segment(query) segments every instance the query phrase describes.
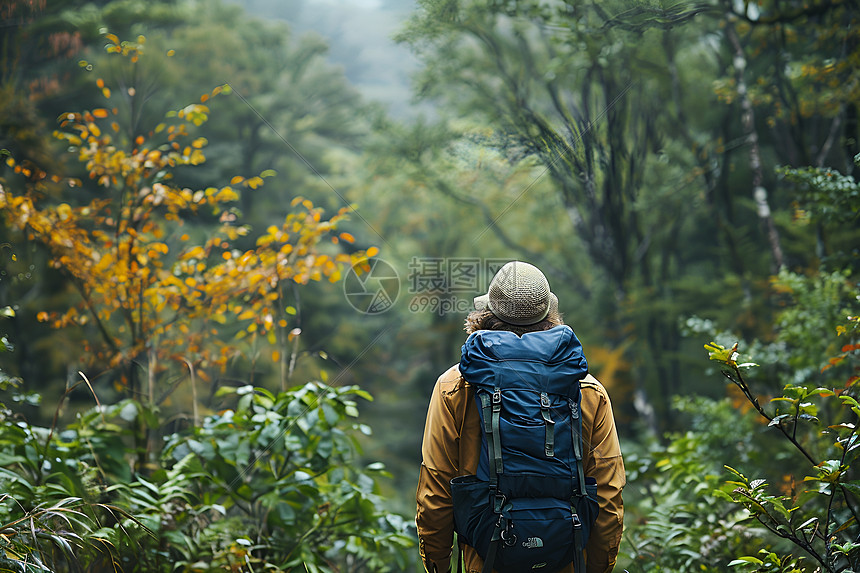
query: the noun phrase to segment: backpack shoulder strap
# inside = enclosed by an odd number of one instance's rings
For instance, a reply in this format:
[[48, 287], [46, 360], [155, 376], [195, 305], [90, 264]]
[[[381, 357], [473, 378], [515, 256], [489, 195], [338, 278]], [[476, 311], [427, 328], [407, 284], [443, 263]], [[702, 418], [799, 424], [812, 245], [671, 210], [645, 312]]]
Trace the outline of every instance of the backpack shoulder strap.
[[[569, 399], [571, 414], [571, 425], [573, 450], [578, 474], [578, 496], [587, 496], [584, 471], [583, 454], [582, 420], [581, 403], [581, 393], [580, 380], [576, 380], [577, 387], [576, 399]], [[585, 572], [584, 546], [582, 522], [578, 514], [573, 513], [574, 535], [574, 572]]]
[[583, 456], [582, 422], [581, 403], [581, 391], [579, 391], [575, 400], [571, 398], [568, 403], [571, 411], [571, 424], [573, 451], [577, 466], [579, 495], [586, 496]]

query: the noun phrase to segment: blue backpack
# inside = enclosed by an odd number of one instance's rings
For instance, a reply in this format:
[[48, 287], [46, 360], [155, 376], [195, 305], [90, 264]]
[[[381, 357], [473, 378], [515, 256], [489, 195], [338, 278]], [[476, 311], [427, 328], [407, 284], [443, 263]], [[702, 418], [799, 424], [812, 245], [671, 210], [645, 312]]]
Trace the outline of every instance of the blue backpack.
[[484, 561], [483, 572], [518, 573], [529, 571], [553, 572], [573, 563], [576, 573], [585, 572], [583, 551], [598, 511], [596, 480], [583, 476], [582, 418], [580, 410], [580, 380], [586, 376], [588, 368], [580, 342], [570, 327], [559, 326], [546, 331], [527, 333], [520, 337], [511, 332], [482, 330], [470, 334], [462, 348], [460, 373], [474, 388], [483, 431], [477, 475], [456, 477], [451, 482], [455, 528], [461, 540], [475, 548]]

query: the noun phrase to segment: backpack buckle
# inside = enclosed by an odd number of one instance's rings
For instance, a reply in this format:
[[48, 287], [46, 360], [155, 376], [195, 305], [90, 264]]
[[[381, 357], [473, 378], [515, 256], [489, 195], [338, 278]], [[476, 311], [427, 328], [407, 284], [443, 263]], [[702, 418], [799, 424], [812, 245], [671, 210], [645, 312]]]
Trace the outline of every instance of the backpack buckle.
[[506, 497], [502, 494], [495, 494], [493, 497], [493, 505], [495, 513], [499, 514], [499, 522], [496, 524], [500, 526], [502, 517], [501, 513], [504, 506], [506, 502]]
[[510, 520], [506, 524], [505, 529], [503, 529], [500, 535], [502, 540], [507, 547], [513, 547], [517, 542], [517, 536], [513, 532], [513, 524]]
[[500, 405], [501, 403], [501, 392], [499, 388], [495, 388], [492, 398], [492, 404], [495, 405]]

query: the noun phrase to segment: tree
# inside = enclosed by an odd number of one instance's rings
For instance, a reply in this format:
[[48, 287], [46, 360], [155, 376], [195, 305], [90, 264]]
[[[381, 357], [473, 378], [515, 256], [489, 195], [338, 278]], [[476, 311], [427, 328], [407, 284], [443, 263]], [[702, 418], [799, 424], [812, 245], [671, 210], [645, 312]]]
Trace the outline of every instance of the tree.
[[[689, 421], [686, 431], [670, 435], [668, 445], [631, 458], [631, 516], [639, 517], [628, 533], [631, 559], [647, 571], [666, 567], [676, 570], [724, 570], [726, 564], [746, 571], [856, 571], [860, 552], [857, 518], [860, 510], [860, 488], [855, 469], [858, 453], [858, 364], [857, 275], [851, 258], [834, 252], [817, 272], [804, 274], [784, 270], [772, 278], [772, 295], [780, 305], [769, 337], [747, 342], [731, 332], [715, 332], [714, 323], [695, 318], [688, 321], [690, 336], [708, 335], [715, 341], [705, 345], [710, 357], [731, 382], [727, 397], [718, 402], [701, 398], [679, 400]], [[818, 224], [829, 231], [857, 218], [857, 185], [852, 178], [829, 169], [783, 169], [783, 175], [798, 184], [795, 194], [806, 210], [794, 225]], [[762, 367], [749, 361], [752, 356], [761, 357]]]
[[[82, 351], [88, 367], [109, 378], [117, 389], [152, 409], [163, 403], [184, 377], [160, 387], [156, 382], [177, 367], [188, 376], [195, 393], [194, 379], [211, 380], [214, 372], [224, 372], [229, 362], [242, 355], [240, 343], [252, 358], [257, 345], [271, 346], [270, 360], [280, 366], [280, 385], [285, 389], [290, 372], [290, 355], [299, 330], [289, 328], [291, 285], [326, 279], [338, 281], [344, 267], [359, 267], [367, 260], [365, 250], [346, 253], [318, 246], [327, 235], [332, 245], [353, 239], [348, 233], [333, 234], [338, 222], [347, 216], [346, 206], [328, 221], [308, 200], [294, 199], [303, 208], [257, 236], [254, 248], [242, 251], [232, 244], [250, 231], [237, 221], [241, 214], [230, 205], [239, 199], [237, 187], [256, 188], [275, 172], [267, 171], [253, 177], [234, 176], [228, 185], [195, 190], [175, 184], [172, 177], [176, 168], [203, 164], [206, 138], [191, 139], [188, 130], [209, 118], [208, 100], [228, 90], [218, 87], [197, 102], [169, 114], [166, 121], [131, 139], [121, 135], [119, 105], [63, 115], [58, 137], [68, 143], [85, 166], [91, 185], [74, 178], [66, 180], [19, 166], [11, 157], [6, 162], [34, 181], [18, 194], [5, 188], [0, 205], [9, 222], [49, 250], [53, 266], [63, 272], [80, 296], [79, 303], [60, 313], [41, 312], [40, 319], [57, 328], [82, 327], [98, 335], [95, 339], [84, 338]], [[126, 43], [109, 34], [107, 52], [123, 57], [133, 68], [143, 56], [144, 37]], [[115, 96], [102, 78], [95, 80], [109, 106]], [[210, 230], [185, 224], [195, 216], [215, 227]], [[50, 197], [51, 186], [60, 186], [60, 199]], [[126, 85], [124, 92], [134, 97], [135, 85]]]
[[[653, 393], [668, 397], [681, 387], [681, 370], [666, 357], [680, 351], [675, 315], [692, 276], [711, 276], [712, 255], [685, 251], [686, 240], [708, 224], [699, 195], [702, 173], [694, 152], [701, 136], [686, 123], [698, 102], [710, 98], [699, 77], [712, 67], [701, 32], [683, 27], [699, 10], [678, 7], [647, 25], [629, 26], [613, 21], [612, 14], [622, 12], [622, 4], [572, 4], [457, 2], [426, 2], [402, 36], [427, 62], [417, 89], [495, 127], [497, 145], [518, 148], [520, 153], [537, 159], [556, 190], [570, 226], [583, 245], [592, 265], [601, 272], [595, 276], [568, 275], [565, 279], [599, 294], [594, 309], [612, 346], [624, 346], [632, 334], [643, 349], [640, 371], [649, 375], [638, 382]], [[492, 214], [495, 219], [512, 214], [529, 200], [527, 189]], [[681, 52], [690, 60], [700, 56], [699, 68], [686, 77], [677, 72]], [[561, 241], [556, 247], [570, 260], [580, 254]]]
[[[76, 288], [77, 305], [39, 315], [55, 328], [75, 329], [81, 341], [80, 381], [65, 388], [50, 428], [37, 426], [0, 408], [0, 455], [5, 461], [0, 481], [8, 502], [0, 507], [0, 522], [14, 540], [3, 539], [4, 567], [33, 570], [104, 567], [127, 571], [219, 570], [249, 567], [326, 571], [404, 570], [411, 541], [405, 521], [382, 511], [377, 481], [383, 466], [361, 467], [356, 435], [370, 434], [369, 426], [358, 424], [355, 397], [370, 398], [356, 387], [334, 387], [322, 381], [295, 385], [293, 374], [301, 332], [295, 325], [294, 288], [315, 281], [338, 281], [346, 269], [361, 273], [377, 249], [352, 248], [353, 236], [336, 228], [349, 214], [345, 206], [329, 219], [307, 199], [295, 198], [283, 221], [253, 235], [236, 206], [241, 189], [257, 189], [276, 173], [231, 177], [229, 184], [196, 189], [179, 184], [175, 172], [203, 164], [208, 141], [191, 133], [217, 111], [215, 102], [228, 96], [230, 89], [220, 85], [148, 129], [128, 117], [137, 88], [128, 82], [119, 90], [107, 78], [94, 79], [104, 103], [61, 115], [57, 138], [69, 145], [86, 173], [84, 179], [50, 174], [8, 156], [6, 164], [14, 174], [0, 188], [0, 209], [11, 226], [48, 252], [52, 265]], [[122, 78], [138, 78], [133, 69], [149, 58], [158, 58], [142, 36], [129, 42], [107, 33], [107, 54], [121, 63]], [[280, 392], [254, 386], [227, 387], [215, 377], [244, 369], [276, 371]], [[61, 426], [60, 412], [70, 394], [86, 386], [97, 407], [78, 413], [75, 422]], [[185, 380], [193, 397], [191, 415], [165, 407], [171, 396]], [[197, 398], [198, 379], [211, 383], [206, 401]], [[235, 242], [250, 237], [253, 247], [241, 250]], [[203, 402], [219, 408], [215, 414], [197, 406]], [[255, 369], [259, 355], [270, 365]], [[139, 131], [129, 134], [122, 126], [135, 125]], [[103, 388], [109, 380], [119, 396]]]
[[[683, 317], [695, 312], [702, 297], [721, 300], [707, 311], [714, 316], [726, 308], [746, 308], [737, 318], [740, 327], [753, 337], [768, 328], [767, 269], [775, 273], [783, 264], [809, 264], [809, 256], [795, 236], [784, 239], [789, 201], [771, 189], [779, 183], [771, 168], [778, 162], [792, 163], [792, 156], [783, 153], [784, 132], [764, 135], [765, 126], [781, 120], [772, 116], [771, 100], [758, 96], [770, 89], [776, 50], [757, 51], [759, 36], [781, 42], [800, 58], [834, 58], [843, 74], [849, 74], [854, 44], [848, 39], [837, 48], [799, 39], [801, 34], [783, 37], [769, 17], [779, 11], [793, 26], [814, 13], [830, 36], [844, 38], [838, 23], [851, 18], [841, 6], [822, 4], [791, 19], [795, 5], [760, 5], [761, 22], [740, 24], [733, 4], [689, 3], [665, 7], [644, 3], [453, 2], [426, 0], [400, 36], [425, 62], [417, 86], [419, 94], [442, 103], [457, 114], [493, 128], [493, 143], [538, 160], [558, 194], [570, 224], [599, 274], [592, 282], [573, 275], [567, 279], [609, 294], [590, 306], [602, 320], [604, 335], [615, 347], [626, 347], [640, 377], [640, 389], [655, 399], [659, 419], [672, 423], [666, 397], [685, 390], [695, 374], [676, 358], [688, 350], [676, 327]], [[530, 201], [527, 189], [491, 214], [496, 223], [504, 216], [511, 227], [519, 205]], [[836, 153], [832, 138], [818, 131], [797, 144]], [[824, 83], [779, 82], [782, 95], [809, 90], [822, 90]], [[808, 122], [832, 125], [829, 108], [807, 106]], [[580, 253], [554, 245], [570, 261]]]

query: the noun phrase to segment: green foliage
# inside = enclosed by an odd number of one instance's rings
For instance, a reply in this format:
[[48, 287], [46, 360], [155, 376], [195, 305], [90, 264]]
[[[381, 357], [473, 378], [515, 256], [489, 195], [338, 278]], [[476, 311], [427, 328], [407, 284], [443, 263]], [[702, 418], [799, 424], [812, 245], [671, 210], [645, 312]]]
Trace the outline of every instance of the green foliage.
[[785, 556], [781, 558], [776, 554], [767, 550], [763, 549], [759, 551], [761, 558], [751, 557], [743, 557], [730, 562], [729, 566], [736, 567], [740, 570], [750, 572], [796, 573], [803, 573], [804, 569], [800, 567], [803, 558], [795, 558], [789, 555]]
[[[799, 188], [797, 203], [803, 211], [802, 215], [806, 215], [814, 219], [843, 224], [854, 222], [860, 214], [860, 187], [852, 176], [842, 174], [836, 170], [828, 168], [820, 169], [808, 167], [799, 169], [782, 168], [778, 172], [787, 180], [796, 184]], [[855, 163], [860, 163], [860, 155], [854, 157]]]
[[[267, 148], [284, 124], [294, 134], [336, 133], [349, 115], [342, 77], [315, 63], [325, 48], [319, 41], [304, 41], [285, 65], [269, 53], [289, 51], [280, 27], [236, 26], [239, 9], [203, 2], [209, 30], [173, 30], [177, 44], [210, 63], [266, 36], [246, 76], [227, 75], [244, 91], [254, 87], [270, 96], [278, 83], [289, 83], [291, 101], [241, 99], [238, 116], [222, 124], [234, 132], [237, 123], [254, 144], [245, 147], [243, 139], [211, 138], [217, 154], [232, 146], [245, 150], [240, 175], [231, 176], [229, 186], [213, 188], [211, 170], [199, 176], [182, 167], [202, 165], [210, 137], [184, 138], [219, 115], [207, 105], [213, 96], [235, 94], [230, 85], [206, 88], [196, 102], [163, 115], [166, 109], [143, 112], [147, 101], [170, 107], [179, 97], [155, 97], [160, 81], [185, 68], [187, 79], [207, 83], [220, 74], [178, 62], [174, 50], [159, 49], [165, 39], [124, 41], [102, 30], [107, 55], [95, 55], [80, 66], [107, 78], [91, 78], [108, 107], [86, 101], [87, 111], [62, 114], [57, 137], [69, 144], [91, 180], [48, 175], [32, 162], [3, 157], [9, 176], [0, 188], [5, 214], [12, 217], [19, 208], [30, 213], [20, 230], [45, 246], [53, 262], [78, 289], [84, 315], [61, 300], [51, 325], [84, 327], [75, 341], [77, 357], [89, 353], [100, 335], [112, 352], [95, 357], [100, 370], [126, 364], [131, 384], [108, 389], [109, 403], [100, 402], [105, 376], [91, 384], [86, 376], [64, 388], [49, 428], [29, 421], [24, 408], [15, 413], [3, 407], [0, 431], [0, 545], [5, 554], [0, 566], [29, 571], [101, 570], [155, 572], [268, 570], [337, 572], [404, 571], [413, 541], [405, 519], [386, 512], [378, 480], [389, 477], [381, 465], [364, 462], [357, 441], [371, 430], [358, 422], [358, 399], [370, 396], [355, 386], [336, 388], [319, 381], [289, 390], [299, 352], [298, 285], [327, 278], [333, 283], [365, 253], [347, 232], [331, 234], [350, 206], [331, 219], [291, 191], [292, 207], [302, 204], [301, 215], [269, 219], [287, 203], [279, 193], [276, 210], [266, 203], [264, 224], [239, 225], [239, 208], [202, 208], [241, 199], [233, 185], [255, 192], [274, 169], [257, 169], [254, 147]], [[281, 392], [250, 385], [229, 389], [206, 375], [200, 352], [241, 372], [249, 355], [253, 379], [257, 355], [280, 369]], [[111, 2], [103, 11], [91, 6], [82, 17], [127, 20], [140, 17], [144, 2]], [[174, 401], [179, 382], [190, 379], [192, 416]], [[87, 388], [97, 407], [84, 411], [69, 402]], [[197, 399], [197, 380], [213, 383], [207, 400]], [[150, 290], [155, 277], [171, 282], [170, 292]], [[244, 277], [259, 298], [232, 282]], [[213, 38], [225, 39], [222, 54], [213, 53]], [[181, 320], [193, 306], [198, 311], [192, 325]], [[191, 297], [171, 306], [177, 288]], [[236, 340], [247, 352], [229, 349], [223, 341]], [[292, 181], [321, 178], [312, 166], [312, 175], [293, 176]], [[316, 249], [321, 236], [331, 235], [331, 242]], [[235, 244], [248, 234], [250, 250]], [[294, 113], [289, 122], [279, 122], [289, 109]], [[148, 393], [136, 384], [146, 378]], [[96, 268], [110, 275], [95, 279]], [[129, 398], [113, 398], [115, 389]], [[256, 300], [273, 308], [254, 307]]]
[[756, 427], [749, 415], [738, 417], [735, 405], [728, 400], [715, 401], [705, 398], [675, 399], [675, 407], [688, 427], [687, 431], [670, 435], [665, 446], [653, 445], [643, 453], [625, 452], [625, 463], [628, 473], [628, 485], [625, 491], [625, 538], [619, 563], [632, 571], [709, 571], [715, 573], [725, 571], [725, 565], [739, 551], [754, 550], [762, 540], [762, 531], [740, 526], [745, 518], [743, 512], [725, 502], [720, 496], [721, 463], [728, 458], [749, 463]]
[[[741, 362], [738, 342], [729, 348], [715, 342], [706, 345], [710, 359], [722, 365], [722, 374], [731, 381], [771, 431], [776, 430], [791, 463], [782, 467], [784, 485], [775, 487], [767, 479], [768, 468], [751, 467], [742, 471], [726, 465], [732, 476], [718, 494], [746, 510], [749, 522], [765, 528], [773, 537], [790, 543], [780, 550], [761, 549], [758, 557], [747, 554], [729, 563], [745, 571], [856, 571], [860, 565], [860, 524], [858, 520], [860, 485], [855, 471], [860, 450], [860, 401], [860, 378], [858, 374], [860, 323], [857, 314], [856, 278], [848, 268], [803, 275], [782, 270], [771, 282], [784, 309], [776, 316], [774, 341], [757, 349], [777, 364], [756, 379], [754, 362]], [[851, 213], [856, 184], [844, 178], [834, 184], [831, 170], [787, 170], [788, 175], [804, 182], [809, 205], [817, 206], [816, 218], [821, 225], [843, 224]], [[764, 382], [772, 388], [778, 380], [783, 390], [770, 399], [771, 408], [763, 406], [753, 385]], [[844, 204], [826, 194], [835, 192], [843, 196]], [[823, 206], [833, 200], [836, 210]], [[812, 566], [803, 562], [811, 557]]]
[[118, 571], [214, 571], [255, 569], [374, 572], [406, 570], [412, 541], [405, 519], [382, 510], [378, 479], [387, 476], [379, 463], [360, 468], [356, 435], [370, 433], [369, 428], [354, 421], [358, 414], [356, 399], [370, 396], [356, 387], [335, 388], [317, 382], [276, 394], [251, 386], [225, 389], [221, 395], [237, 404], [206, 418], [202, 426], [167, 435], [162, 455], [153, 459], [146, 474], [128, 475], [129, 462], [136, 456], [127, 446], [137, 403], [130, 400], [79, 415], [78, 422], [61, 431], [35, 426], [5, 410], [0, 431], [0, 489], [5, 492], [0, 504], [0, 544], [14, 570], [39, 571], [76, 570], [110, 564]]
[[[165, 454], [180, 463], [191, 458], [204, 476], [195, 490], [197, 497], [213, 508], [217, 507], [233, 525], [204, 529], [200, 535], [213, 547], [210, 566], [214, 571], [230, 559], [236, 531], [242, 531], [248, 541], [247, 558], [255, 562], [292, 569], [304, 565], [314, 566], [320, 571], [399, 571], [405, 569], [406, 557], [402, 550], [412, 545], [401, 517], [383, 514], [376, 479], [384, 473], [380, 464], [373, 464], [363, 469], [358, 466], [356, 433], [369, 433], [371, 429], [354, 421], [358, 414], [355, 398], [371, 398], [357, 387], [334, 388], [315, 381], [288, 393], [273, 394], [257, 387], [221, 388], [218, 395], [236, 398], [236, 407], [206, 418], [202, 425], [187, 436], [173, 436], [167, 443]], [[197, 551], [186, 554], [184, 564], [189, 567], [202, 556]]]
[[[860, 404], [857, 400], [859, 387], [857, 375], [849, 378], [842, 388], [786, 384], [781, 395], [770, 400], [778, 405], [775, 411], [768, 411], [761, 405], [748, 382], [743, 370], [751, 365], [737, 363], [737, 346], [728, 350], [714, 342], [707, 346], [710, 357], [724, 365], [723, 374], [736, 385], [770, 427], [777, 429], [794, 450], [804, 458], [807, 463], [792, 467], [792, 487], [790, 492], [774, 491], [764, 478], [748, 478], [733, 467], [726, 467], [734, 476], [720, 496], [745, 508], [749, 515], [748, 519], [764, 527], [774, 535], [786, 540], [810, 557], [824, 570], [833, 572], [855, 570], [860, 566], [860, 553], [856, 544], [860, 537], [857, 502], [860, 484], [852, 470], [860, 454], [860, 435], [856, 432], [860, 421]], [[746, 556], [734, 562], [755, 571], [799, 571], [797, 562], [788, 551], [781, 555], [766, 553], [764, 559]], [[857, 337], [856, 318], [850, 316], [853, 332], [852, 336]], [[849, 344], [851, 357], [856, 362], [856, 344]], [[801, 481], [803, 489], [795, 490], [794, 481]], [[840, 324], [841, 332], [847, 332], [846, 326]], [[788, 324], [792, 317], [783, 318]]]

